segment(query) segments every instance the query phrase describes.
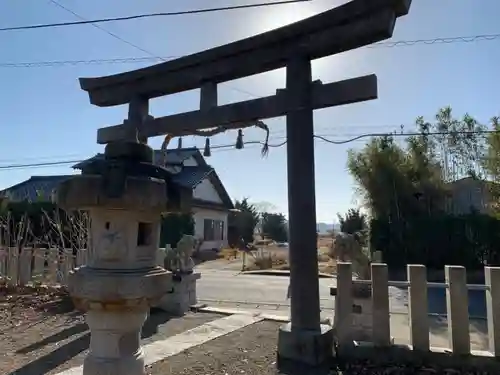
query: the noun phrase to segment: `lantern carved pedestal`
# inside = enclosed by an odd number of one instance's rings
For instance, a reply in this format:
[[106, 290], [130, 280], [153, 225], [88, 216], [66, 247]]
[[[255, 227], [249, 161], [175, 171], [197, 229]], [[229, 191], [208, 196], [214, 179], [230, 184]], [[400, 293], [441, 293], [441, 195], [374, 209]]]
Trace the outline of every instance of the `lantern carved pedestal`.
[[84, 362], [83, 375], [145, 375], [144, 360], [140, 344], [141, 329], [151, 306], [172, 288], [172, 273], [158, 266], [156, 258], [159, 239], [161, 212], [166, 210], [167, 198], [165, 181], [158, 177], [162, 171], [152, 165], [152, 150], [147, 145], [136, 143], [116, 143], [106, 145], [105, 160], [98, 161], [85, 172], [62, 183], [57, 192], [58, 204], [64, 208], [86, 210], [90, 217], [89, 240], [88, 246], [89, 256], [88, 264], [69, 274], [69, 290], [76, 307], [87, 312], [86, 318], [91, 332], [90, 351]]

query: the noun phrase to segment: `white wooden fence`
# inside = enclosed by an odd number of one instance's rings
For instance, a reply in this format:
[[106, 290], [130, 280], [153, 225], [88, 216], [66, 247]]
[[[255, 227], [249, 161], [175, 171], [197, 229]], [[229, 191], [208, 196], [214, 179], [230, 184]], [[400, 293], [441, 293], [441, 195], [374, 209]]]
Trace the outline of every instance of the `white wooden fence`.
[[[348, 262], [338, 262], [337, 267], [337, 301], [336, 322], [353, 322], [353, 283], [370, 284], [372, 288], [371, 303], [371, 315], [367, 318], [372, 319], [372, 328], [371, 337], [373, 345], [379, 347], [388, 347], [392, 346], [390, 327], [389, 296], [389, 286], [408, 287], [408, 302], [410, 333], [410, 349], [425, 352], [430, 351], [428, 299], [427, 295], [428, 287], [446, 288], [446, 298], [449, 346], [448, 350], [456, 355], [467, 355], [471, 354], [468, 302], [468, 289], [484, 290], [486, 295], [488, 336], [489, 346], [488, 355], [500, 359], [500, 267], [485, 267], [485, 284], [466, 284], [466, 269], [461, 266], [445, 266], [445, 283], [435, 283], [427, 282], [426, 266], [422, 265], [407, 265], [408, 281], [388, 281], [388, 266], [383, 263], [371, 263], [371, 280], [352, 280], [352, 264]], [[343, 324], [339, 323], [337, 329], [339, 345], [350, 345], [352, 341], [353, 324]]]
[[34, 281], [49, 284], [60, 284], [65, 285], [68, 273], [77, 266], [85, 264], [87, 260], [87, 251], [83, 249], [76, 251], [72, 249], [66, 249], [62, 250], [55, 248], [49, 249], [29, 248], [25, 248], [21, 250], [15, 247], [9, 248], [0, 248], [0, 276], [3, 277], [8, 284], [22, 286]]
[[[39, 282], [50, 285], [55, 284], [66, 285], [67, 277], [69, 272], [76, 267], [86, 264], [87, 260], [87, 249], [81, 249], [78, 250], [68, 249], [61, 250], [56, 248], [49, 249], [29, 248], [25, 248], [20, 251], [18, 248], [12, 247], [10, 248], [0, 248], [0, 277], [4, 278], [4, 281], [10, 285], [16, 285], [23, 286], [33, 282]], [[165, 249], [159, 248], [157, 256], [157, 261], [159, 265], [163, 266], [163, 260], [165, 257]]]

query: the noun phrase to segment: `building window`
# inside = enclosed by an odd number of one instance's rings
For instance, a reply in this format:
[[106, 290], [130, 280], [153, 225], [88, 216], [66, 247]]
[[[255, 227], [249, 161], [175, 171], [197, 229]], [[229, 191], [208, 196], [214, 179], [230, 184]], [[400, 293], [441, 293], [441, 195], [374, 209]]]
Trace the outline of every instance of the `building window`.
[[204, 219], [204, 240], [207, 241], [220, 241], [224, 239], [224, 221], [220, 220]]

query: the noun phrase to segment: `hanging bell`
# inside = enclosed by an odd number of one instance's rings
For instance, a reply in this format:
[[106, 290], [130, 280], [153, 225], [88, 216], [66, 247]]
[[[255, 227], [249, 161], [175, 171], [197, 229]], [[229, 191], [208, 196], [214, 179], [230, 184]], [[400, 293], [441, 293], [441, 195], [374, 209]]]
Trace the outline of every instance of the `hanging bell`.
[[211, 156], [210, 143], [210, 139], [208, 138], [206, 138], [204, 151], [203, 156], [205, 157], [209, 157]]
[[242, 149], [244, 146], [243, 137], [243, 133], [241, 129], [239, 129], [238, 132], [236, 143], [235, 147], [237, 148], [235, 149]]
[[178, 149], [182, 149], [182, 137], [179, 137], [178, 139], [178, 143], [177, 147]]

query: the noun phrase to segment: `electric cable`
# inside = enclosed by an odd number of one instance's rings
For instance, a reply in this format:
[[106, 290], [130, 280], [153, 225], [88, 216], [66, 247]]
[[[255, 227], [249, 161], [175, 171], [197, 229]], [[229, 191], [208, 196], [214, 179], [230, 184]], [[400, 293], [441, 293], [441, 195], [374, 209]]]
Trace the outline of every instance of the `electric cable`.
[[[173, 56], [153, 57], [137, 57], [119, 58], [80, 60], [64, 60], [42, 61], [15, 62], [9, 63], [8, 62], [0, 63], [0, 68], [30, 68], [59, 67], [81, 65], [127, 64], [136, 63], [147, 63], [162, 62], [186, 56], [187, 55], [171, 55]], [[438, 37], [430, 39], [403, 40], [387, 42], [379, 42], [360, 48], [383, 48], [410, 47], [420, 45], [440, 45], [445, 44], [468, 43], [483, 41], [492, 41], [500, 39], [500, 34], [485, 34], [481, 35], [448, 37]]]
[[296, 3], [309, 2], [313, 0], [283, 0], [273, 2], [228, 6], [211, 8], [195, 9], [180, 11], [149, 13], [128, 16], [96, 19], [90, 20], [84, 20], [69, 22], [64, 22], [40, 24], [8, 27], [4, 27], [0, 28], [0, 32], [10, 31], [27, 30], [39, 29], [46, 28], [63, 27], [88, 24], [92, 24], [123, 21], [156, 17], [190, 15], [225, 11], [240, 10], [254, 8], [258, 8], [291, 4]]
[[[474, 134], [483, 134], [500, 133], [500, 132], [493, 130], [486, 130], [482, 131], [464, 131], [442, 132], [428, 132], [423, 134], [419, 132], [397, 133], [369, 133], [357, 135], [346, 140], [342, 140], [338, 141], [329, 139], [324, 135], [316, 134], [313, 137], [324, 142], [336, 145], [341, 145], [350, 143], [364, 138], [381, 137], [387, 136], [394, 137], [404, 137], [425, 135], [427, 136], [436, 135], [463, 134], [461, 135]], [[5, 165], [0, 165], [0, 170], [6, 170], [39, 167], [57, 166], [70, 164], [74, 164], [84, 161], [82, 160], [61, 160], [61, 161], [30, 163], [24, 163]], [[211, 150], [215, 150], [233, 148], [235, 150], [235, 144], [222, 144], [216, 145], [210, 147]], [[278, 148], [284, 146], [287, 142], [286, 138], [284, 141], [273, 144], [267, 144], [271, 148]], [[262, 145], [265, 143], [261, 141], [248, 141], [243, 143], [246, 145]]]
[[[95, 23], [90, 23], [90, 25], [118, 40], [140, 51], [149, 55], [153, 58], [158, 59], [164, 62], [168, 59], [163, 58], [152, 52], [143, 48], [140, 46], [106, 29]], [[69, 8], [61, 4], [55, 0], [49, 0], [52, 4], [56, 6], [73, 15], [79, 19], [83, 21], [89, 21], [79, 14], [75, 12]], [[243, 90], [227, 85], [231, 89], [257, 98], [257, 95], [251, 93], [245, 90]]]

